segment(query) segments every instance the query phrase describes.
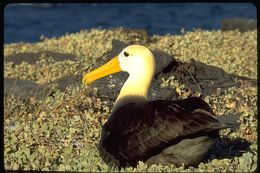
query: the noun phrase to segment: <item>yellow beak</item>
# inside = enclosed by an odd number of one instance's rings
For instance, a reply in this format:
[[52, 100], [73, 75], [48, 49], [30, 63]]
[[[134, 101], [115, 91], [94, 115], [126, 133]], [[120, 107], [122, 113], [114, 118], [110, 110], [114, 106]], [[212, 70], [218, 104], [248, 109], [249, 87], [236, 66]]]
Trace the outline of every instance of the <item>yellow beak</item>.
[[108, 62], [102, 66], [84, 75], [82, 79], [82, 83], [85, 85], [87, 85], [95, 81], [96, 80], [109, 75], [112, 74], [122, 71], [122, 70], [119, 64], [118, 57], [116, 56]]

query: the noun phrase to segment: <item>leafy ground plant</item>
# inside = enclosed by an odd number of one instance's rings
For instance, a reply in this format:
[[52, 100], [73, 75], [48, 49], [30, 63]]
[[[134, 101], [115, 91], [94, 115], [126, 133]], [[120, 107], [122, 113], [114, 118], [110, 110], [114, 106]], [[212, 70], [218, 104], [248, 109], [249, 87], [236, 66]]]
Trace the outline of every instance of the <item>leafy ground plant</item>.
[[[205, 98], [218, 116], [235, 115], [239, 117], [240, 125], [236, 131], [225, 130], [221, 131], [221, 138], [198, 167], [176, 167], [172, 165], [155, 165], [149, 166], [140, 161], [137, 168], [126, 168], [120, 171], [125, 172], [204, 172], [223, 171], [242, 172], [255, 171], [257, 167], [257, 135], [256, 131], [257, 125], [257, 111], [256, 107], [257, 97], [256, 77], [257, 79], [256, 30], [242, 33], [238, 31], [210, 31], [196, 30], [189, 32], [184, 31], [179, 35], [166, 35], [162, 36], [154, 35], [148, 39], [140, 32], [119, 28], [110, 30], [93, 29], [65, 35], [58, 38], [45, 38], [40, 42], [32, 44], [24, 43], [17, 43], [4, 45], [4, 69], [5, 85], [4, 106], [4, 165], [7, 170], [35, 170], [100, 172], [111, 171], [119, 171], [118, 168], [105, 164], [100, 157], [97, 149], [101, 128], [110, 114], [114, 100], [98, 98], [98, 88], [82, 87], [80, 77], [84, 71], [92, 69], [94, 64], [103, 54], [111, 49], [111, 40], [116, 39], [131, 44], [142, 44], [152, 49], [159, 49], [182, 61], [188, 61], [191, 57], [202, 62], [220, 67], [230, 74], [241, 76], [251, 80], [236, 79], [236, 85], [224, 91], [220, 91]], [[184, 97], [188, 95], [187, 90], [183, 84], [173, 78], [163, 80], [161, 87], [170, 86]], [[64, 56], [68, 54], [74, 58], [65, 59], [54, 57], [58, 54]], [[32, 90], [25, 87], [21, 89], [21, 82], [26, 86], [31, 85], [38, 89]], [[28, 57], [22, 62], [16, 60], [21, 54]], [[55, 52], [55, 54], [41, 53], [45, 51]], [[7, 81], [15, 81], [7, 87]], [[71, 80], [70, 84], [61, 82]], [[31, 62], [32, 57], [37, 58]]]

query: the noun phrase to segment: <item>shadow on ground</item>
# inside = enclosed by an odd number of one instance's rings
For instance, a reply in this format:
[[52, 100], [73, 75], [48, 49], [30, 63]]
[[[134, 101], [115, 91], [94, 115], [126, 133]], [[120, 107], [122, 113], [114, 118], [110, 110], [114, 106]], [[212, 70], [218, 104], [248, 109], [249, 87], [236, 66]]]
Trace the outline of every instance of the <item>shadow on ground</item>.
[[205, 157], [202, 162], [208, 162], [209, 160], [218, 159], [231, 159], [235, 157], [239, 157], [243, 155], [243, 153], [247, 152], [249, 148], [252, 143], [244, 139], [239, 137], [234, 139], [231, 139], [227, 137], [222, 137], [224, 138], [219, 138], [217, 142], [215, 144], [209, 151], [207, 155]]

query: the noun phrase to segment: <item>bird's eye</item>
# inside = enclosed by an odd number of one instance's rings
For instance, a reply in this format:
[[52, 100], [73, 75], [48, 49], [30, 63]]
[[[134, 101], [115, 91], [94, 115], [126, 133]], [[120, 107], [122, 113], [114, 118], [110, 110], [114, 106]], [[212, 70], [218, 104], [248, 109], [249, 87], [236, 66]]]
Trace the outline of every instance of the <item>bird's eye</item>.
[[123, 53], [125, 57], [128, 57], [130, 55], [126, 52]]

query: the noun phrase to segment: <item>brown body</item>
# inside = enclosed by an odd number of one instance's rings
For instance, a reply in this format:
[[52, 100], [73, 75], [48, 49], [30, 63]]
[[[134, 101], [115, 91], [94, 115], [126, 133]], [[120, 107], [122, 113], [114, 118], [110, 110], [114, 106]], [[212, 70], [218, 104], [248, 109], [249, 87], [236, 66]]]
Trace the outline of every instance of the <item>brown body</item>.
[[[100, 143], [100, 148], [101, 154], [107, 163], [119, 161], [120, 166], [136, 166], [139, 161], [146, 161], [150, 164], [156, 163], [160, 163], [164, 164], [173, 163], [177, 165], [185, 164], [183, 165], [194, 165], [199, 163], [210, 148], [214, 144], [215, 140], [218, 136], [218, 130], [226, 127], [219, 123], [208, 104], [199, 98], [192, 97], [184, 100], [168, 101], [163, 100], [151, 101], [139, 104], [130, 103], [120, 108], [111, 115], [109, 119], [105, 124], [102, 131], [102, 135]], [[107, 157], [107, 155], [111, 155], [114, 157]]]

